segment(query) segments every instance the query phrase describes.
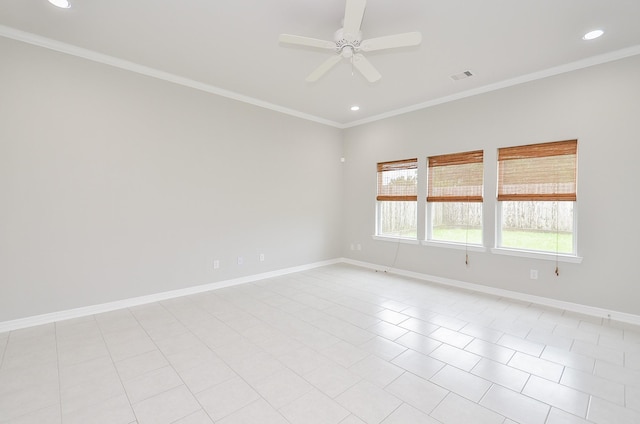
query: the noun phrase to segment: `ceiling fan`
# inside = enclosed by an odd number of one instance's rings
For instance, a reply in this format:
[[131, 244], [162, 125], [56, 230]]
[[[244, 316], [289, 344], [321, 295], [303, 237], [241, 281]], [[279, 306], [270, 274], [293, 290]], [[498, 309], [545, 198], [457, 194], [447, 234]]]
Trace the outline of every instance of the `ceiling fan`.
[[334, 36], [334, 41], [328, 41], [295, 35], [281, 34], [278, 40], [282, 43], [298, 45], [315, 48], [333, 50], [336, 54], [328, 59], [306, 77], [306, 81], [314, 83], [344, 58], [350, 60], [353, 67], [359, 71], [369, 82], [377, 82], [382, 76], [362, 53], [386, 49], [420, 45], [422, 39], [421, 32], [411, 32], [363, 40], [360, 28], [366, 5], [366, 0], [346, 0], [343, 28], [337, 30]]

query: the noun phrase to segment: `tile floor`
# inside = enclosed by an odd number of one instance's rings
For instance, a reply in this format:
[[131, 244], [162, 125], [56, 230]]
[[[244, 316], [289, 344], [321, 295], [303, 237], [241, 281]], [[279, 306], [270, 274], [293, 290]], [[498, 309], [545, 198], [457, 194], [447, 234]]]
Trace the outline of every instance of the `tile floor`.
[[640, 328], [591, 317], [445, 287], [345, 265], [334, 265], [296, 274], [94, 316], [0, 334], [0, 423], [183, 424], [338, 424], [377, 423], [392, 424], [514, 424], [640, 424]]

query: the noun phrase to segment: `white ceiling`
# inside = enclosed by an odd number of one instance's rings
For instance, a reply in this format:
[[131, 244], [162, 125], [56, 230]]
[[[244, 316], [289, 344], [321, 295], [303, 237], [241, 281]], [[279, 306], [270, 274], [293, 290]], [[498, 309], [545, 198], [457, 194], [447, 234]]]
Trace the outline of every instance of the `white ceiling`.
[[[1, 0], [0, 5], [0, 35], [35, 43], [126, 68], [142, 65], [138, 71], [343, 128], [409, 110], [593, 64], [640, 53], [640, 0], [368, 0], [362, 26], [363, 39], [420, 30], [424, 42], [418, 47], [367, 53], [367, 57], [383, 76], [380, 81], [371, 85], [344, 60], [317, 83], [305, 83], [305, 77], [333, 53], [278, 44], [279, 33], [286, 33], [331, 40], [344, 15], [345, 0], [189, 0], [171, 1], [149, 0], [73, 0], [71, 9], [59, 9], [42, 0]], [[589, 42], [581, 39], [583, 33], [596, 28], [605, 29], [605, 36]], [[449, 76], [469, 69], [476, 76], [454, 82]], [[352, 104], [360, 104], [360, 111], [352, 113], [349, 109]]]

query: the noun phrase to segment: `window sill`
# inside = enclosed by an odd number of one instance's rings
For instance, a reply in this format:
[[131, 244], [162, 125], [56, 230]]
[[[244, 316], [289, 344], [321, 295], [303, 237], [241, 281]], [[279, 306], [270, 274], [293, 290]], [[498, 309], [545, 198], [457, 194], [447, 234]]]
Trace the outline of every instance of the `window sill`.
[[462, 250], [476, 252], [486, 252], [487, 248], [483, 246], [477, 245], [467, 245], [460, 243], [449, 242], [441, 241], [425, 240], [420, 243], [424, 246]]
[[583, 259], [582, 257], [571, 255], [540, 252], [529, 251], [512, 249], [504, 248], [492, 248], [491, 253], [503, 255], [523, 257], [527, 258], [554, 261], [572, 263], [581, 263]]
[[373, 240], [400, 243], [418, 245], [419, 241], [416, 239], [405, 238], [397, 237], [385, 236], [373, 235], [372, 238]]
[[[485, 246], [473, 245], [467, 245], [456, 243], [433, 241], [420, 241], [416, 239], [386, 236], [372, 235], [372, 239], [378, 241], [415, 245], [471, 251], [474, 252], [485, 252], [488, 250]], [[569, 263], [582, 263], [583, 258], [579, 256], [572, 256], [574, 255], [548, 253], [502, 248], [490, 248], [491, 253], [495, 254], [545, 260], [550, 261], [555, 261]]]

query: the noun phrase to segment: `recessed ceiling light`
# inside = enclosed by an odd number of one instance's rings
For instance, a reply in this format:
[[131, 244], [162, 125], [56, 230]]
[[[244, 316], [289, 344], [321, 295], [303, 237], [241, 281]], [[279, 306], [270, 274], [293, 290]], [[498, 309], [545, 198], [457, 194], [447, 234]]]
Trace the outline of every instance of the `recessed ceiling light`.
[[583, 40], [592, 40], [597, 38], [603, 35], [604, 33], [604, 31], [599, 29], [598, 30], [594, 30], [587, 33], [583, 36]]
[[357, 111], [361, 108], [359, 106], [355, 105], [353, 106], [351, 106], [350, 110], [353, 111]]
[[50, 3], [60, 8], [70, 8], [70, 4], [68, 0], [48, 0]]

